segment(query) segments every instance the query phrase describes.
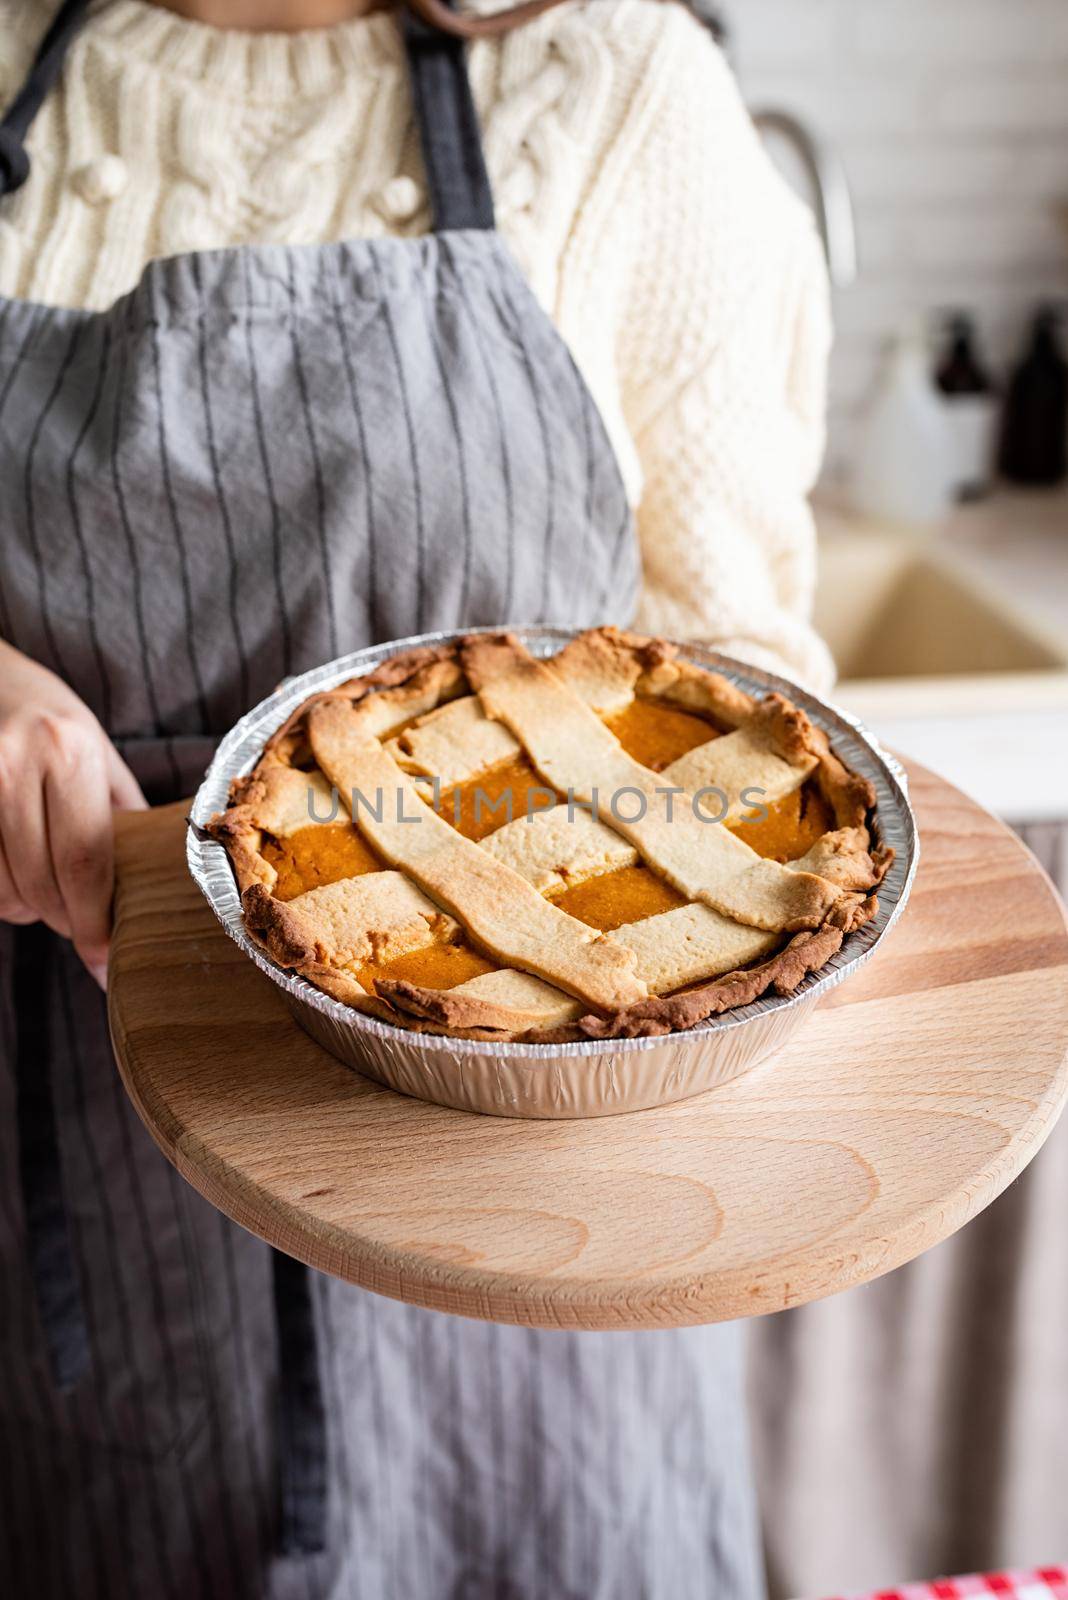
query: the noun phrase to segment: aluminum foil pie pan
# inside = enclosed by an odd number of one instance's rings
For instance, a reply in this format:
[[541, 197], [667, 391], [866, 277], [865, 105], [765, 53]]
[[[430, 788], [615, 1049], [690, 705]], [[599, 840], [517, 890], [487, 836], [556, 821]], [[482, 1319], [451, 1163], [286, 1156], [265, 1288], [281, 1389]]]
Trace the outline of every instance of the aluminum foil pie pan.
[[[297, 1021], [316, 1041], [345, 1064], [399, 1092], [462, 1110], [519, 1118], [573, 1118], [621, 1113], [679, 1101], [729, 1081], [777, 1052], [824, 995], [870, 959], [904, 909], [917, 867], [919, 845], [904, 772], [857, 720], [777, 676], [692, 644], [679, 647], [686, 660], [717, 670], [751, 694], [780, 690], [826, 731], [839, 758], [875, 785], [880, 836], [895, 849], [895, 860], [879, 891], [877, 916], [846, 939], [838, 952], [789, 997], [769, 996], [716, 1017], [688, 1031], [662, 1037], [549, 1044], [496, 1043], [443, 1038], [398, 1028], [352, 1010], [276, 964], [245, 932], [239, 894], [224, 847], [191, 827], [187, 836], [187, 859], [192, 875], [227, 933], [280, 990]], [[201, 827], [227, 804], [230, 781], [253, 768], [268, 738], [308, 696], [370, 671], [391, 656], [421, 645], [436, 645], [485, 628], [423, 635], [355, 652], [287, 681], [225, 735], [192, 805], [190, 820]], [[533, 655], [554, 655], [574, 634], [574, 630], [544, 627], [512, 628]]]

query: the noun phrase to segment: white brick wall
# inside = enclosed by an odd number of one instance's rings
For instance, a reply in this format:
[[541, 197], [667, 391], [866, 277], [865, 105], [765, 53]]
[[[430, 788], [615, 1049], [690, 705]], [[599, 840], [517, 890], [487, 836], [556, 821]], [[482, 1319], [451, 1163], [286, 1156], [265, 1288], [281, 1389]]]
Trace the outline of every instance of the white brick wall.
[[1000, 375], [1018, 347], [1030, 312], [1039, 299], [1068, 299], [1068, 0], [720, 0], [730, 34], [729, 52], [751, 107], [778, 106], [798, 113], [834, 143], [844, 163], [856, 203], [861, 270], [859, 284], [836, 295], [837, 342], [832, 371], [831, 443], [827, 474], [832, 481], [847, 469], [856, 411], [868, 391], [882, 345], [895, 327], [914, 314], [964, 305], [977, 313], [988, 359]]

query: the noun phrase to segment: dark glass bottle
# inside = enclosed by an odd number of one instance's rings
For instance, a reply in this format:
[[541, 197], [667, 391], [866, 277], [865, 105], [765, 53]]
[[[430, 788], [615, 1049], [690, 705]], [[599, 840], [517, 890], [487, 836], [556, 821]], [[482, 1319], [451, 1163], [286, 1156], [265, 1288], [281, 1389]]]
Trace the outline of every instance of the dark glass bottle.
[[1059, 347], [1056, 310], [1047, 307], [1040, 310], [1034, 320], [1029, 349], [1012, 375], [1006, 399], [999, 457], [1000, 471], [1011, 482], [1033, 486], [1053, 486], [1062, 482], [1068, 472], [1068, 366]]
[[992, 384], [978, 352], [978, 337], [973, 319], [967, 312], [957, 311], [946, 322], [945, 344], [935, 372], [935, 383], [946, 401], [954, 465], [959, 475], [954, 489], [960, 501], [977, 500], [990, 489], [995, 449], [995, 405]]
[[991, 383], [979, 360], [976, 350], [976, 338], [973, 320], [966, 312], [956, 312], [950, 318], [947, 325], [947, 342], [936, 372], [936, 382], [941, 392], [948, 396], [987, 394], [991, 389]]

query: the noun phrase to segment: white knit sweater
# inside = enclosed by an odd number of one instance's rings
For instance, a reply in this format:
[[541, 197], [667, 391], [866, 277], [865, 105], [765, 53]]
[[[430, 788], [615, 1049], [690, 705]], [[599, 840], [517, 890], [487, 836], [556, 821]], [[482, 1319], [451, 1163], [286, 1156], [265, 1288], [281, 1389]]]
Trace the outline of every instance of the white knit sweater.
[[[819, 462], [829, 323], [824, 269], [811, 220], [767, 161], [719, 52], [682, 6], [652, 0], [591, 0], [552, 11], [525, 29], [471, 46], [470, 70], [503, 232], [539, 298], [568, 342], [605, 417], [638, 516], [644, 571], [639, 626], [678, 637], [698, 637], [821, 687], [830, 680], [830, 659], [807, 625], [815, 567], [813, 527], [805, 498]], [[397, 25], [385, 12], [303, 35], [243, 34], [188, 22], [141, 0], [101, 0], [31, 130], [31, 180], [0, 206], [0, 294], [66, 306], [104, 307], [131, 287], [151, 257], [248, 242], [308, 242], [427, 230], [429, 219]], [[9, 101], [54, 5], [37, 0], [0, 0], [0, 98]]]

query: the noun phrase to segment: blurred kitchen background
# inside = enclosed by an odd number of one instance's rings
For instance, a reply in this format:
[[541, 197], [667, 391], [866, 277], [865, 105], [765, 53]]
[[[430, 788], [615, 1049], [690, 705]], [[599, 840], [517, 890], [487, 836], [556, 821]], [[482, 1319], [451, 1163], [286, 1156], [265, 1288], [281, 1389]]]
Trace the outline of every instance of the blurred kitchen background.
[[[837, 338], [831, 377], [829, 449], [816, 507], [822, 545], [817, 619], [839, 662], [838, 697], [894, 748], [940, 771], [1018, 829], [1063, 888], [1068, 884], [1068, 373], [1068, 0], [712, 0], [694, 7], [716, 24], [764, 138], [789, 180], [823, 212], [832, 267]], [[1068, 1118], [1018, 1183], [962, 1233], [906, 1268], [858, 1291], [751, 1324], [751, 1366], [757, 1453], [773, 1597], [838, 1594], [951, 1573], [1064, 1561], [1068, 1545]], [[1020, 1060], [1027, 1059], [1026, 1018], [1020, 1018]]]

